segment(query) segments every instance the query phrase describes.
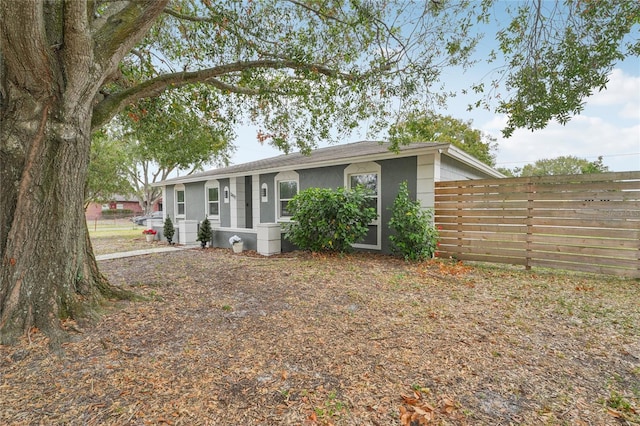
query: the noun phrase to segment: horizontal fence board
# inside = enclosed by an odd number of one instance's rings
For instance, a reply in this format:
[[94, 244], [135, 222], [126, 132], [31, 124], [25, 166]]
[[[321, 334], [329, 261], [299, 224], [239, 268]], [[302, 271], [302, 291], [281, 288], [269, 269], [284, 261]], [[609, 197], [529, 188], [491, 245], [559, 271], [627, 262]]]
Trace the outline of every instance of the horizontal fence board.
[[446, 246], [441, 244], [438, 251], [445, 251], [449, 253], [460, 254], [480, 254], [500, 257], [527, 258], [527, 251], [523, 249], [521, 250], [512, 250], [493, 247], [486, 247], [458, 246], [448, 245]]
[[438, 216], [447, 216], [456, 217], [461, 216], [465, 217], [478, 216], [494, 216], [527, 217], [528, 213], [527, 209], [506, 209], [500, 210], [496, 209], [488, 210], [490, 209], [467, 210], [438, 210], [437, 213]]
[[441, 230], [439, 233], [441, 241], [445, 239], [466, 239], [475, 240], [498, 241], [512, 241], [525, 242], [527, 239], [525, 233], [507, 233], [485, 232], [476, 232], [463, 230], [459, 232], [453, 231]]
[[530, 243], [529, 249], [536, 253], [549, 253], [553, 254], [557, 253], [581, 256], [598, 256], [602, 258], [611, 258], [623, 260], [629, 260], [633, 262], [638, 262], [638, 250], [632, 249], [616, 249], [600, 247], [587, 246], [558, 245]]
[[[522, 233], [526, 234], [527, 230], [527, 227], [521, 223], [514, 225], [499, 224], [487, 225], [488, 224], [480, 225], [466, 224], [460, 229], [466, 231], [490, 232], [497, 233]], [[440, 232], [457, 231], [459, 227], [456, 223], [439, 223], [438, 226]]]
[[571, 194], [572, 192], [591, 191], [604, 191], [605, 194], [628, 190], [634, 191], [638, 189], [639, 181], [623, 181], [621, 182], [593, 182], [577, 184], [558, 182], [559, 183], [510, 185], [506, 184], [482, 185], [482, 186], [471, 184], [454, 187], [442, 187], [436, 186], [436, 191], [440, 194], [458, 194], [462, 195], [475, 194], [491, 194], [512, 192], [516, 193], [531, 194], [542, 193], [565, 194]]
[[[569, 200], [535, 200], [533, 206], [534, 208], [549, 209], [592, 209], [602, 211], [606, 211], [611, 210], [625, 212], [625, 217], [631, 217], [636, 216], [640, 219], [640, 201], [625, 201], [619, 200], [603, 201], [579, 200], [581, 201]], [[469, 201], [462, 202], [456, 201], [438, 201], [439, 208], [443, 210], [474, 209], [525, 209], [533, 207], [530, 201], [525, 200], [505, 201]]]
[[565, 262], [559, 262], [554, 260], [542, 259], [533, 259], [530, 263], [531, 266], [538, 267], [569, 270], [592, 273], [614, 275], [632, 278], [638, 278], [638, 270], [623, 268], [617, 266], [599, 265], [585, 264]]
[[454, 253], [440, 252], [439, 258], [443, 258], [447, 259], [453, 257], [458, 260], [463, 260], [484, 262], [495, 263], [499, 263], [525, 266], [526, 262], [525, 258], [517, 257], [493, 256], [487, 256], [476, 254], [471, 255], [467, 255], [463, 253]]
[[635, 221], [618, 220], [614, 219], [610, 220], [587, 220], [586, 218], [582, 220], [570, 218], [539, 218], [535, 217], [530, 219], [531, 225], [546, 226], [579, 227], [588, 228], [604, 228], [637, 230], [640, 225], [640, 221]]
[[581, 236], [565, 235], [548, 235], [532, 234], [529, 239], [533, 243], [563, 245], [572, 245], [588, 247], [614, 248], [627, 249], [632, 249], [637, 250], [638, 246], [638, 241], [631, 239], [607, 238], [586, 238]]
[[[560, 179], [566, 181], [578, 183], [585, 182], [620, 181], [633, 180], [640, 180], [640, 171], [631, 171], [629, 172], [617, 172], [594, 174], [571, 175], [563, 176], [541, 176], [521, 177], [502, 179], [491, 178], [474, 180], [472, 182], [473, 185], [486, 185], [491, 184], [496, 185], [500, 185], [499, 181], [507, 181], [504, 185], [516, 185], [530, 182], [535, 184], [540, 183], [552, 183], [556, 182]], [[441, 181], [436, 183], [436, 187], [445, 187], [456, 186], [461, 183], [472, 181]]]
[[[472, 218], [463, 218], [465, 224], [489, 224], [520, 225], [524, 224], [524, 218], [513, 218], [491, 217], [474, 217]], [[438, 216], [436, 213], [436, 223], [462, 223], [460, 219], [456, 217]]]
[[640, 229], [633, 230], [623, 229], [610, 229], [570, 227], [548, 226], [531, 226], [531, 233], [534, 235], [557, 235], [578, 236], [582, 236], [586, 238], [610, 238], [635, 240], [640, 239]]
[[595, 192], [585, 192], [543, 193], [523, 193], [506, 191], [498, 193], [479, 193], [475, 195], [464, 195], [460, 196], [453, 194], [445, 194], [436, 189], [435, 196], [435, 200], [440, 202], [444, 201], [451, 202], [456, 201], [465, 202], [498, 201], [512, 202], [529, 200], [538, 201], [575, 201], [579, 202], [584, 201], [600, 202], [605, 201], [636, 201], [640, 200], [640, 191]]
[[452, 239], [442, 238], [440, 241], [440, 247], [446, 247], [459, 246], [465, 248], [480, 248], [488, 250], [496, 250], [496, 245], [499, 244], [499, 248], [503, 249], [526, 250], [527, 246], [526, 242], [514, 241], [493, 241], [480, 239], [476, 240], [472, 239]]
[[[610, 209], [595, 209], [591, 208], [579, 209], [563, 209], [559, 208], [555, 209], [541, 208], [537, 208], [535, 206], [529, 210], [529, 215], [537, 217], [560, 218], [568, 218], [580, 220], [584, 219], [595, 220], [593, 219], [614, 220], [636, 219], [632, 216], [628, 217], [623, 216], [620, 211], [613, 215]], [[637, 219], [640, 223], [640, 210]]]
[[436, 182], [435, 197], [435, 221], [440, 231], [440, 251], [444, 257], [535, 266], [556, 267], [594, 272], [618, 273], [625, 276], [640, 277], [640, 171], [592, 175], [556, 176], [441, 182]]

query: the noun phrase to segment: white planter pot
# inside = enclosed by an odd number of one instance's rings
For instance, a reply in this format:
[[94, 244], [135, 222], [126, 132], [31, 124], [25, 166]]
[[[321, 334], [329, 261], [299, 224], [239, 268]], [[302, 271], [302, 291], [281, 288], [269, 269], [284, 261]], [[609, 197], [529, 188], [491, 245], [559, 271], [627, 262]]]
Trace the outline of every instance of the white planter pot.
[[153, 242], [155, 237], [155, 235], [151, 234], [145, 234], [146, 240], [148, 242]]
[[241, 253], [243, 250], [243, 242], [238, 242], [233, 244], [232, 245], [232, 246], [234, 253]]

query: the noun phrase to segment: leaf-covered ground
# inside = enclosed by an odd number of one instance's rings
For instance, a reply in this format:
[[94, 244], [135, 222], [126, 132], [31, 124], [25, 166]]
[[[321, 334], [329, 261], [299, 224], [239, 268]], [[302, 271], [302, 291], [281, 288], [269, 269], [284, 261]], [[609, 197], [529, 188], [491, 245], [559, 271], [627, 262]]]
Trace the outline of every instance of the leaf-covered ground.
[[[99, 264], [112, 283], [145, 296], [143, 301], [119, 302], [104, 307], [104, 314], [96, 325], [81, 330], [69, 323], [72, 338], [61, 355], [51, 353], [41, 333], [34, 329], [18, 346], [0, 347], [0, 424], [141, 425], [410, 425], [429, 424], [460, 425], [536, 425], [540, 424], [603, 425], [636, 424], [640, 419], [640, 283], [636, 281], [550, 271], [529, 272], [509, 267], [472, 266], [441, 262], [410, 264], [385, 256], [359, 254], [333, 257], [296, 253], [267, 258], [251, 253], [233, 254], [230, 249], [197, 249], [104, 261]], [[98, 254], [108, 251], [105, 245], [94, 241]], [[107, 245], [112, 251], [117, 240], [111, 239]]]

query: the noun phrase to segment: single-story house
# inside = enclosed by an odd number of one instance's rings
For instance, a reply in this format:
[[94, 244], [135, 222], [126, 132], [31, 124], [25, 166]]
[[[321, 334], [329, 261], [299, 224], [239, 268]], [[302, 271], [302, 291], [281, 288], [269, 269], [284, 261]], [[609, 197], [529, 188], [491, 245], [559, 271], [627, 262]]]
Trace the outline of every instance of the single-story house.
[[110, 214], [108, 218], [132, 216], [142, 213], [142, 209], [138, 201], [135, 197], [119, 195], [114, 195], [110, 201], [103, 203], [89, 203], [85, 210], [85, 215], [88, 220], [100, 220], [108, 216], [103, 212], [109, 212]]
[[[144, 213], [142, 208], [138, 199], [132, 196], [115, 195], [108, 202], [102, 203], [89, 203], [85, 210], [85, 216], [87, 220], [93, 220], [108, 219], [137, 216]], [[152, 211], [162, 211], [162, 200], [158, 200], [153, 207]]]
[[[256, 250], [264, 256], [294, 249], [283, 237], [280, 224], [291, 219], [286, 207], [288, 201], [300, 191], [310, 187], [351, 187], [362, 183], [371, 189], [380, 216], [370, 224], [370, 232], [355, 248], [390, 252], [388, 222], [391, 215], [390, 209], [397, 195], [400, 183], [406, 181], [411, 195], [425, 208], [434, 208], [434, 181], [504, 177], [499, 172], [452, 145], [444, 143], [414, 143], [400, 148], [399, 152], [390, 152], [388, 144], [375, 141], [364, 141], [316, 149], [309, 155], [294, 153], [170, 179], [158, 183], [163, 189], [165, 219], [170, 216], [176, 229], [174, 240], [181, 244], [192, 244], [196, 242], [198, 224], [207, 217], [214, 230], [213, 246], [230, 247], [229, 238], [235, 235], [241, 238], [245, 249]], [[155, 222], [154, 226], [161, 230], [162, 224]]]

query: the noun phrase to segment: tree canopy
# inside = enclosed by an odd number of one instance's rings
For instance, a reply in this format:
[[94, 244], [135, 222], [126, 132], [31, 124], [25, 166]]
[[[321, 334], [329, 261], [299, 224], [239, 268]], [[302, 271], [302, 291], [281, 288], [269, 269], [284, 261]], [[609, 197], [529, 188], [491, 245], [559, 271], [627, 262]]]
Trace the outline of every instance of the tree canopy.
[[434, 113], [427, 112], [419, 114], [413, 114], [404, 121], [392, 127], [390, 131], [390, 139], [393, 146], [409, 144], [413, 142], [439, 142], [450, 143], [490, 166], [495, 166], [495, 153], [497, 146], [493, 137], [473, 128], [471, 121], [465, 121], [448, 116], [438, 115]]
[[532, 1], [514, 2], [506, 9], [512, 19], [502, 24], [497, 36], [500, 53], [505, 57], [505, 63], [501, 65], [497, 77], [490, 86], [494, 88], [503, 86], [504, 93], [489, 90], [498, 101], [496, 111], [508, 115], [508, 123], [503, 132], [505, 136], [510, 136], [516, 128], [542, 129], [553, 119], [563, 124], [583, 110], [586, 98], [606, 87], [610, 72], [616, 63], [628, 57], [640, 56], [640, 39], [637, 32], [640, 21], [640, 2], [633, 0], [598, 0]]
[[608, 167], [603, 164], [603, 158], [601, 155], [596, 161], [589, 161], [586, 159], [573, 156], [561, 156], [551, 159], [540, 159], [531, 164], [528, 164], [521, 168], [507, 169], [498, 169], [507, 176], [515, 176], [513, 177], [560, 175], [602, 173], [608, 171]]
[[121, 140], [110, 138], [105, 130], [101, 129], [93, 134], [85, 198], [85, 207], [92, 202], [103, 203], [109, 201], [117, 194], [124, 195], [132, 195], [133, 189], [127, 175], [127, 167], [129, 160], [124, 145]]
[[[117, 152], [105, 152], [104, 155], [113, 154], [112, 161], [116, 159], [121, 160], [119, 177], [127, 180], [129, 188], [128, 192], [136, 196], [147, 214], [162, 196], [162, 188], [151, 185], [166, 179], [173, 171], [188, 174], [201, 170], [205, 164], [228, 164], [229, 155], [233, 150], [232, 138], [233, 131], [227, 122], [218, 122], [209, 115], [205, 116], [191, 109], [187, 99], [180, 100], [180, 96], [169, 97], [163, 94], [155, 98], [141, 100], [134, 104], [128, 106], [107, 125], [109, 140], [121, 149]], [[88, 183], [91, 189], [92, 182]], [[103, 162], [109, 159], [103, 158]]]

